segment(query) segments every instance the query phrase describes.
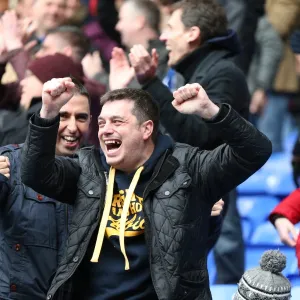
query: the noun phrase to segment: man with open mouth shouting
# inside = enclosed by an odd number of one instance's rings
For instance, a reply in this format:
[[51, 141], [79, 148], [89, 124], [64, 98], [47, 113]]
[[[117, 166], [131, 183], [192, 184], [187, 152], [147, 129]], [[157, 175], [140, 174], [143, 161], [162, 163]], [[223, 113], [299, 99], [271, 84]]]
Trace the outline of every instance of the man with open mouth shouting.
[[203, 151], [185, 144], [173, 143], [169, 136], [159, 133], [159, 110], [156, 103], [146, 91], [126, 88], [109, 92], [101, 98], [102, 111], [98, 119], [99, 127], [98, 135], [101, 149], [87, 148], [80, 150], [73, 160], [55, 156], [55, 140], [59, 124], [59, 110], [73, 95], [75, 87], [69, 78], [53, 79], [44, 84], [42, 99], [43, 103], [40, 113], [32, 117], [29, 132], [22, 153], [22, 179], [24, 183], [37, 190], [60, 201], [75, 205], [64, 257], [56, 272], [47, 296], [47, 300], [56, 299], [66, 282], [74, 284], [72, 299], [124, 299], [128, 300], [147, 299], [174, 300], [178, 299], [211, 300], [207, 267], [209, 221], [213, 205], [224, 195], [257, 171], [268, 159], [272, 150], [270, 141], [237, 113], [227, 104], [216, 105], [210, 100], [205, 91], [199, 84], [187, 85], [174, 92], [173, 107], [181, 113], [204, 119], [211, 130], [216, 130], [223, 138], [224, 144], [212, 151]]

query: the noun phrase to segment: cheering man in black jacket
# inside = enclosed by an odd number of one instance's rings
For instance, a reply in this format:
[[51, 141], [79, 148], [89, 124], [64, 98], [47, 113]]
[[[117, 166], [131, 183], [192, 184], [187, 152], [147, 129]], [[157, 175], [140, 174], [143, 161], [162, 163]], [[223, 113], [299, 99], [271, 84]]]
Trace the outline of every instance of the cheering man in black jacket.
[[[250, 97], [245, 76], [233, 61], [240, 49], [236, 33], [227, 29], [227, 21], [224, 9], [213, 0], [184, 0], [177, 3], [169, 20], [167, 28], [160, 38], [166, 42], [166, 46], [169, 51], [169, 65], [184, 77], [185, 83], [192, 83], [196, 82], [202, 85], [210, 98], [215, 103], [228, 103], [242, 116], [246, 119], [248, 118]], [[207, 123], [197, 116], [180, 114], [171, 104], [173, 97], [169, 90], [155, 74], [158, 62], [157, 51], [153, 50], [151, 55], [140, 45], [135, 45], [131, 50], [130, 58], [131, 64], [135, 69], [136, 76], [144, 90], [148, 91], [159, 104], [160, 108], [161, 122], [163, 126], [176, 142], [186, 143], [207, 150], [214, 149], [223, 143], [222, 138], [217, 131], [211, 131]], [[223, 222], [221, 237], [215, 249], [215, 254], [218, 278], [218, 283], [237, 283], [244, 272], [244, 245], [240, 220], [236, 206], [236, 195], [234, 189], [229, 195], [224, 195], [225, 206], [224, 213], [228, 212]], [[120, 68], [111, 68], [110, 78], [113, 82], [114, 73], [131, 76], [131, 68], [127, 61], [116, 63], [114, 56], [110, 66], [120, 66]], [[235, 261], [231, 261], [231, 257], [235, 257]]]
[[211, 130], [219, 132], [225, 144], [211, 151], [202, 151], [189, 145], [174, 143], [168, 136], [158, 133], [159, 109], [149, 94], [142, 90], [124, 89], [109, 92], [101, 98], [102, 110], [98, 119], [99, 129], [98, 135], [101, 149], [89, 148], [80, 150], [74, 160], [55, 156], [55, 142], [59, 120], [58, 111], [72, 96], [75, 87], [69, 78], [53, 79], [44, 85], [43, 104], [40, 114], [32, 117], [28, 136], [22, 152], [22, 179], [25, 184], [44, 194], [75, 206], [64, 258], [59, 266], [47, 296], [49, 300], [56, 297], [65, 282], [75, 281], [75, 294], [72, 299], [108, 299], [211, 300], [206, 262], [209, 220], [213, 204], [229, 191], [245, 180], [260, 168], [269, 158], [272, 148], [268, 139], [240, 116], [227, 104], [216, 105], [210, 100], [205, 91], [199, 84], [185, 86], [174, 92], [173, 107], [181, 114], [200, 116]]

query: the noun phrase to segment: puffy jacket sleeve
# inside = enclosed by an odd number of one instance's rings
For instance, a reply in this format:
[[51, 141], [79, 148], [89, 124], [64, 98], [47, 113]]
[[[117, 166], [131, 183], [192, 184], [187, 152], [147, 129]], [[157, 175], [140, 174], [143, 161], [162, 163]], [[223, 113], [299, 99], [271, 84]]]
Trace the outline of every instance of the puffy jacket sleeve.
[[188, 159], [189, 171], [193, 178], [195, 185], [200, 185], [200, 189], [205, 198], [214, 203], [220, 199], [230, 191], [248, 178], [264, 165], [272, 153], [272, 145], [268, 138], [260, 132], [252, 125], [240, 116], [236, 111], [226, 104], [222, 104], [220, 111], [217, 117], [207, 123], [211, 130], [218, 131], [224, 142], [224, 144], [211, 151], [195, 151]]
[[[156, 77], [151, 81], [144, 85], [143, 89], [150, 93], [159, 104], [160, 108], [160, 120], [163, 126], [176, 142], [185, 143], [195, 147], [199, 147], [203, 149], [212, 149], [219, 145], [220, 137], [218, 131], [212, 131], [205, 121], [195, 115], [185, 115], [178, 112], [172, 105], [173, 95], [165, 85]], [[248, 108], [250, 97], [246, 81], [245, 81], [240, 69], [232, 64], [228, 65], [224, 68], [223, 64], [219, 64], [210, 69], [210, 75], [207, 75], [205, 82], [199, 77], [196, 77], [195, 82], [202, 84], [209, 98], [216, 104], [226, 103], [232, 106], [245, 117], [248, 113]]]
[[38, 192], [62, 202], [72, 204], [76, 197], [77, 189], [77, 182], [81, 172], [81, 168], [75, 159], [64, 157], [55, 157], [56, 140], [59, 124], [59, 116], [52, 120], [45, 120], [40, 118], [35, 114], [30, 121], [29, 128], [25, 144], [22, 149], [22, 155], [21, 176], [23, 183]]
[[269, 218], [272, 222], [273, 217], [280, 215], [286, 218], [294, 224], [297, 224], [300, 220], [300, 189], [297, 189], [294, 191], [276, 206], [269, 216]]

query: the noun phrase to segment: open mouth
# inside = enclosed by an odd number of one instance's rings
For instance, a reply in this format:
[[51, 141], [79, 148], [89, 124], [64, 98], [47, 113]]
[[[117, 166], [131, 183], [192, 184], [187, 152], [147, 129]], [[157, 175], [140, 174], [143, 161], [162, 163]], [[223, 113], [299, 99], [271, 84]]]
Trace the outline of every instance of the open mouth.
[[112, 153], [116, 152], [120, 147], [122, 143], [120, 140], [116, 139], [110, 139], [112, 140], [108, 140], [104, 141], [105, 145], [106, 145], [107, 153], [111, 154]]
[[76, 145], [79, 141], [79, 137], [73, 136], [62, 136], [62, 138], [67, 144], [71, 146]]

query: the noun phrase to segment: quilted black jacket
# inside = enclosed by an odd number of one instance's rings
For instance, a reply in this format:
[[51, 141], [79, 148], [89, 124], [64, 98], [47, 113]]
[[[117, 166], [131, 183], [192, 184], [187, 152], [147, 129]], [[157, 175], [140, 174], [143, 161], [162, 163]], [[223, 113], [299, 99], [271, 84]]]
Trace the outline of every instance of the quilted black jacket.
[[[227, 105], [222, 105], [220, 115], [207, 125], [220, 132], [226, 143], [212, 151], [203, 151], [184, 144], [175, 144], [173, 151], [168, 150], [159, 160], [144, 193], [145, 239], [148, 247], [152, 281], [159, 300], [196, 300], [211, 300], [206, 261], [209, 217], [213, 204], [225, 194], [249, 177], [265, 163], [271, 154], [271, 142]], [[81, 149], [75, 159], [55, 158], [55, 144], [58, 125], [58, 118], [52, 121], [52, 126], [47, 119], [48, 127], [42, 126], [43, 120], [36, 116], [32, 121], [22, 155], [22, 179], [24, 183], [38, 191], [61, 201], [74, 204], [73, 219], [71, 223], [65, 256], [57, 271], [46, 299], [53, 299], [66, 281], [71, 278], [84, 256], [91, 237], [99, 222], [103, 210], [106, 185], [103, 166], [101, 166], [99, 150], [92, 148]]]

